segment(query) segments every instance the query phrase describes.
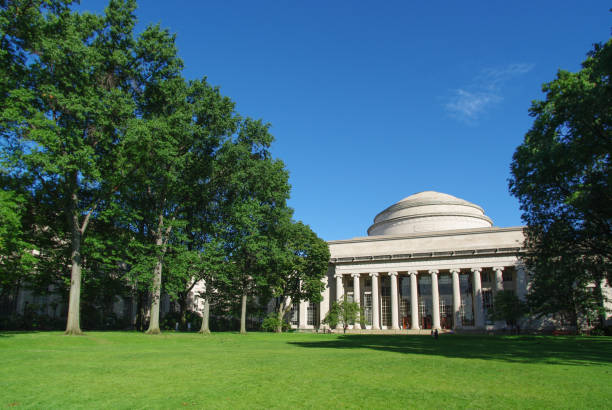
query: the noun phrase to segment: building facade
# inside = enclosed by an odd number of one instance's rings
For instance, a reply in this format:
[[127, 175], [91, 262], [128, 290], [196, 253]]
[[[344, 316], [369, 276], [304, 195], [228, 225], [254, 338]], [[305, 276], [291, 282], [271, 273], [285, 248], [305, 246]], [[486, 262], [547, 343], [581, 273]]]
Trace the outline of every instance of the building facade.
[[[408, 197], [390, 206], [378, 214], [368, 230], [368, 236], [329, 242], [331, 255], [329, 271], [324, 279], [325, 285], [322, 302], [318, 305], [302, 301], [294, 310], [292, 320], [293, 327], [305, 330], [319, 328], [333, 301], [345, 298], [359, 303], [364, 313], [364, 323], [352, 325], [354, 329], [389, 330], [405, 330], [452, 329], [477, 330], [505, 328], [505, 322], [492, 323], [488, 319], [488, 311], [492, 308], [495, 294], [501, 290], [511, 291], [524, 301], [528, 286], [528, 275], [520, 260], [524, 242], [523, 227], [496, 228], [480, 206], [452, 196], [432, 191], [426, 191]], [[543, 321], [527, 323], [532, 327], [547, 326]]]

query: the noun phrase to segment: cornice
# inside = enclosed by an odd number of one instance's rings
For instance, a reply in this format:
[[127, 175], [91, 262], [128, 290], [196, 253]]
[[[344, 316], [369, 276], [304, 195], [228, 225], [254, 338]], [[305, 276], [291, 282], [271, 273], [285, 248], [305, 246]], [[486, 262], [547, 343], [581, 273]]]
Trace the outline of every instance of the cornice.
[[365, 242], [388, 241], [422, 238], [451, 236], [495, 233], [523, 231], [526, 226], [520, 226], [516, 227], [496, 227], [474, 228], [455, 230], [438, 231], [417, 233], [398, 235], [383, 235], [359, 237], [349, 239], [328, 241], [328, 245], [355, 243]]

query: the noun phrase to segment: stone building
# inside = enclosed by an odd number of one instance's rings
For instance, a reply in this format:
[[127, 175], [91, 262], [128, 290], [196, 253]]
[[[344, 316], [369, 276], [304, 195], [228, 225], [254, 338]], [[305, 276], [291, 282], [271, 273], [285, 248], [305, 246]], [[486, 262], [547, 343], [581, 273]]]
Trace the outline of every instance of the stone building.
[[[492, 306], [495, 293], [501, 290], [513, 291], [521, 300], [525, 298], [529, 278], [519, 258], [523, 250], [523, 227], [496, 228], [480, 206], [447, 194], [427, 190], [408, 197], [390, 206], [378, 214], [368, 230], [368, 236], [329, 242], [331, 255], [330, 268], [326, 277], [322, 303], [316, 304], [303, 301], [294, 307], [292, 323], [296, 329], [315, 329], [328, 312], [332, 302], [343, 298], [360, 303], [365, 315], [365, 328], [374, 330], [479, 329], [504, 327], [505, 323], [489, 323], [487, 312]], [[547, 323], [530, 321], [527, 325], [541, 327]]]

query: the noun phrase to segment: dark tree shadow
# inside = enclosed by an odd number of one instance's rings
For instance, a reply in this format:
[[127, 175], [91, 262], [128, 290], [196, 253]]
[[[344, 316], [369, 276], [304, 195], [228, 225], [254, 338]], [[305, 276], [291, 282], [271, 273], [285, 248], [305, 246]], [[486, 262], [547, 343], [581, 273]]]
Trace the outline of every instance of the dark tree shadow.
[[436, 341], [431, 336], [371, 335], [340, 335], [337, 339], [303, 342], [287, 342], [294, 345], [306, 348], [355, 349], [370, 349], [405, 354], [433, 355], [454, 358], [496, 360], [515, 362], [541, 363], [571, 365], [600, 365], [612, 363], [612, 337], [518, 336], [441, 335]]
[[21, 334], [34, 334], [39, 333], [41, 332], [36, 330], [28, 331], [6, 331], [0, 330], [0, 337], [14, 337], [14, 335]]

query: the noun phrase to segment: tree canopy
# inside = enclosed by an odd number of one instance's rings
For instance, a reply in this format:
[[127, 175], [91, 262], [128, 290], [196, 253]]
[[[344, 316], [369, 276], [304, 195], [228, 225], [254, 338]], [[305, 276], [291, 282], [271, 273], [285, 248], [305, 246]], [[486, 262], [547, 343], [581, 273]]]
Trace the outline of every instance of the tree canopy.
[[329, 311], [323, 321], [326, 324], [330, 326], [330, 328], [334, 328], [341, 323], [345, 334], [349, 325], [357, 323], [362, 317], [359, 304], [355, 302], [351, 302], [345, 298], [339, 302], [334, 301], [331, 306]]
[[575, 73], [560, 70], [554, 80], [543, 85], [545, 100], [533, 102], [529, 114], [534, 117], [533, 125], [514, 154], [511, 166], [510, 190], [519, 200], [526, 225], [526, 244], [528, 251], [525, 260], [532, 274], [532, 285], [529, 297], [536, 312], [541, 314], [560, 313], [575, 325], [578, 315], [603, 309], [601, 284], [604, 277], [612, 284], [612, 186], [611, 159], [612, 153], [612, 39], [603, 44], [596, 44], [582, 65], [582, 69]]
[[79, 13], [68, 0], [0, 1], [0, 159], [2, 166], [0, 178], [0, 269], [11, 273], [2, 276], [1, 290], [15, 292], [24, 285], [42, 294], [53, 289], [68, 302], [66, 334], [81, 334], [81, 313], [111, 312], [117, 296], [137, 299], [140, 321], [149, 316], [149, 333], [160, 333], [160, 297], [163, 292], [179, 305], [184, 319], [187, 294], [199, 283], [207, 283], [201, 296], [207, 301], [223, 298], [231, 303], [241, 297], [243, 330], [248, 296], [258, 295], [264, 304], [273, 295], [317, 300], [329, 256], [326, 245], [308, 227], [291, 219], [289, 175], [283, 162], [271, 156], [270, 146], [274, 139], [266, 122], [238, 115], [233, 101], [203, 79], [186, 81], [173, 34], [155, 24], [135, 33], [135, 0], [110, 0], [103, 14]]
[[272, 295], [276, 298], [277, 326], [276, 331], [281, 332], [284, 318], [294, 304], [302, 300], [307, 300], [315, 303], [320, 302], [324, 285], [322, 280], [327, 270], [330, 255], [327, 243], [321, 239], [306, 225], [300, 222], [295, 222], [286, 218], [277, 227], [274, 237], [272, 250], [273, 254], [268, 281]]

